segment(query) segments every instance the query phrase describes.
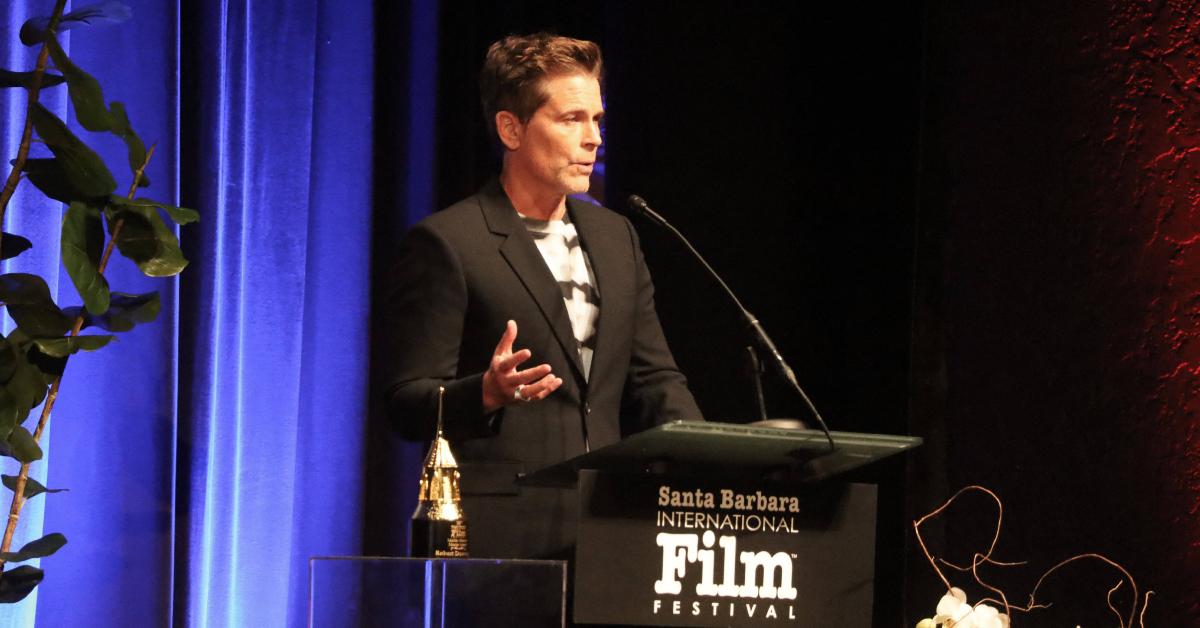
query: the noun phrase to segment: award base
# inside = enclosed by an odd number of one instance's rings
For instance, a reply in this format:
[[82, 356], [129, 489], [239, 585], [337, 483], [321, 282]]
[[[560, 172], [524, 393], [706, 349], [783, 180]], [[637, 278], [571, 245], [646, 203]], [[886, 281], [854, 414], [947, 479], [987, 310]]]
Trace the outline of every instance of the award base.
[[411, 523], [410, 556], [417, 558], [469, 558], [468, 546], [467, 525], [465, 520], [450, 521], [419, 519], [413, 519]]

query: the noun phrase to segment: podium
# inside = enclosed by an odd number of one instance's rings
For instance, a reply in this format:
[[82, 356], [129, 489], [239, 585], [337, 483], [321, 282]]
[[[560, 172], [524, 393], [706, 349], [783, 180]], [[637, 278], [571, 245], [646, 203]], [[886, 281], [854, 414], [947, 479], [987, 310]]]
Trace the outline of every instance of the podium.
[[921, 445], [918, 437], [832, 432], [836, 448], [831, 450], [823, 431], [793, 430], [721, 423], [673, 422], [634, 435], [612, 445], [522, 476], [524, 485], [579, 487], [580, 513], [576, 550], [573, 616], [574, 622], [666, 626], [870, 626], [874, 591], [877, 486], [848, 480], [848, 474]]

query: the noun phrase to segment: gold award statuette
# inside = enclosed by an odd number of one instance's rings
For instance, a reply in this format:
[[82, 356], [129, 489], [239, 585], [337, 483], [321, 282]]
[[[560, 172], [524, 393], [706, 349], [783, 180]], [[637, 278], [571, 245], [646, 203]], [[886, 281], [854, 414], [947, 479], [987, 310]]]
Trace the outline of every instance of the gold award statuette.
[[438, 397], [436, 433], [424, 463], [419, 486], [418, 503], [411, 522], [410, 554], [414, 557], [441, 558], [468, 558], [468, 542], [467, 525], [461, 506], [461, 496], [459, 486], [460, 475], [448, 442], [443, 437], [443, 407], [444, 387], [439, 387]]

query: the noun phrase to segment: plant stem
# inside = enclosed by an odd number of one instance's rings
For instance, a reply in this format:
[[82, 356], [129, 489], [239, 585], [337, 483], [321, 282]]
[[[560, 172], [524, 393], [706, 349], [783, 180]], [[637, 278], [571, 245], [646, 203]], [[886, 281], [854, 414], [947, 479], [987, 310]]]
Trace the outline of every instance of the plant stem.
[[49, 38], [54, 36], [66, 4], [66, 0], [57, 0], [46, 33], [46, 39], [39, 53], [33, 77], [29, 88], [25, 124], [16, 159], [0, 194], [0, 226], [3, 223], [8, 203], [14, 194], [27, 159], [31, 144], [33, 127], [31, 111], [38, 100], [41, 86], [49, 55]]
[[[24, 492], [27, 481], [31, 463], [22, 463], [15, 486], [8, 519], [0, 546], [0, 552], [10, 552], [11, 542], [25, 501]], [[34, 442], [39, 442], [58, 396], [62, 378], [62, 373], [54, 379], [44, 402], [38, 423], [33, 434]], [[98, 273], [103, 275], [123, 225], [123, 219], [119, 218], [111, 228], [110, 236], [98, 267]], [[156, 149], [156, 144], [150, 147], [142, 164], [135, 173], [127, 198], [132, 201], [136, 193], [137, 185]], [[81, 310], [74, 323], [68, 337], [76, 337], [83, 327], [85, 310]], [[0, 570], [5, 562], [0, 558]]]
[[[123, 227], [124, 219], [119, 217], [110, 229], [110, 236], [98, 266], [98, 273], [102, 275], [106, 269], [109, 260], [114, 249], [115, 243]], [[138, 185], [148, 164], [156, 149], [156, 144], [152, 144], [148, 150], [142, 164], [134, 174], [133, 181], [127, 194], [127, 200], [134, 200]], [[76, 321], [75, 326], [71, 332], [71, 336], [77, 335], [84, 319], [82, 310]]]

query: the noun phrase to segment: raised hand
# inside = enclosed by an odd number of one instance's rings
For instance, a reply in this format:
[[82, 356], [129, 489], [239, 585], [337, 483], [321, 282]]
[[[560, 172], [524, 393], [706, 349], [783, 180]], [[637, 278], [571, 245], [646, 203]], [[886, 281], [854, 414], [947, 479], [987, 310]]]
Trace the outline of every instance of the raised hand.
[[543, 364], [522, 370], [517, 370], [518, 366], [531, 358], [533, 354], [527, 348], [513, 353], [513, 344], [517, 336], [517, 325], [515, 321], [510, 320], [495, 349], [490, 366], [483, 376], [483, 409], [485, 413], [490, 413], [508, 404], [533, 402], [544, 398], [562, 385], [562, 379], [552, 375], [550, 364]]

